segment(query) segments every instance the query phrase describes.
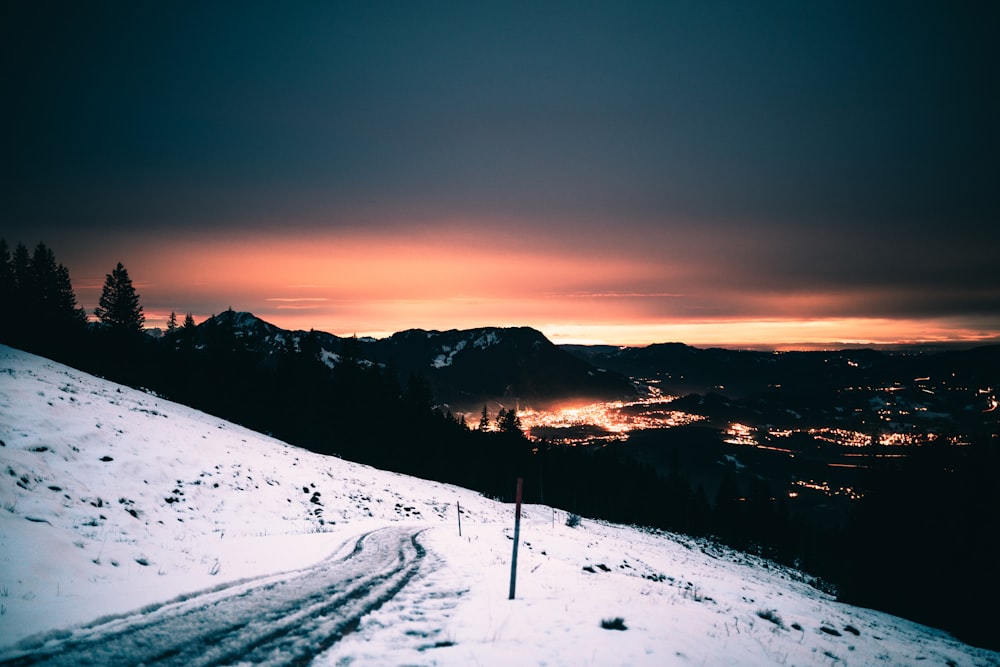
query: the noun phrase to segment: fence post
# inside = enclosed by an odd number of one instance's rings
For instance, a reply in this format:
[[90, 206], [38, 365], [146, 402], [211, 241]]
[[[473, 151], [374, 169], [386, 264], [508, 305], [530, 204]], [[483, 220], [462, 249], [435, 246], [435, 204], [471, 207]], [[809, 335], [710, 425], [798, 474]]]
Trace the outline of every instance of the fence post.
[[516, 577], [517, 562], [519, 538], [519, 531], [521, 516], [523, 478], [517, 478], [516, 501], [516, 507], [513, 550], [512, 558], [510, 584], [509, 595], [509, 600], [515, 599]]

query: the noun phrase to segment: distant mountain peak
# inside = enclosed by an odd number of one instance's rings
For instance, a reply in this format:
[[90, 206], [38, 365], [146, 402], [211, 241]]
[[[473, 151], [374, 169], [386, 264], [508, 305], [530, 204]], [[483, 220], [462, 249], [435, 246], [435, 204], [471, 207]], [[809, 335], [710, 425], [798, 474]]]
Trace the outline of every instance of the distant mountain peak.
[[214, 324], [221, 324], [233, 327], [235, 329], [248, 330], [262, 327], [276, 332], [280, 328], [258, 317], [252, 313], [245, 311], [236, 311], [231, 308], [221, 313], [213, 316], [201, 324], [203, 325], [211, 321]]

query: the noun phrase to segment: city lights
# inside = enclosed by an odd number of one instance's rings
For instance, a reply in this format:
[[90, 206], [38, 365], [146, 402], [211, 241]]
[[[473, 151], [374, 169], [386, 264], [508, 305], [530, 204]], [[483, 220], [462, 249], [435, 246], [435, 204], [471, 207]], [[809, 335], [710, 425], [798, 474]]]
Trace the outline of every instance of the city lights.
[[529, 409], [518, 412], [522, 425], [529, 436], [537, 440], [542, 432], [548, 440], [561, 444], [578, 444], [598, 440], [624, 440], [630, 431], [665, 428], [681, 426], [704, 420], [705, 417], [668, 409], [667, 405], [674, 397], [660, 395], [654, 391], [650, 397], [634, 401], [597, 402], [580, 405], [569, 405], [546, 410]]

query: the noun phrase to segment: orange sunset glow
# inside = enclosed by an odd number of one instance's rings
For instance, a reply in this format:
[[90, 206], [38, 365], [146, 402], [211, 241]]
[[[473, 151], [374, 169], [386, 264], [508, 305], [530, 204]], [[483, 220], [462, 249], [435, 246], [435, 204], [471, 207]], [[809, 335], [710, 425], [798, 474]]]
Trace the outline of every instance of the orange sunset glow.
[[[338, 335], [384, 337], [408, 328], [445, 329], [490, 326], [533, 326], [558, 343], [641, 345], [679, 340], [701, 346], [730, 346], [793, 349], [817, 346], [947, 342], [972, 344], [991, 341], [991, 330], [957, 318], [892, 318], [839, 316], [850, 309], [852, 300], [872, 299], [871, 294], [834, 293], [801, 294], [794, 291], [754, 294], [692, 278], [671, 265], [638, 256], [616, 255], [610, 244], [603, 253], [562, 247], [554, 242], [530, 244], [502, 239], [484, 245], [453, 229], [442, 228], [440, 235], [387, 236], [316, 234], [305, 240], [263, 234], [236, 239], [179, 239], [158, 243], [154, 249], [139, 246], [133, 252], [134, 278], [145, 305], [148, 327], [163, 327], [170, 312], [192, 312], [198, 321], [230, 307], [251, 312], [283, 328], [327, 331]], [[82, 305], [93, 308], [102, 282], [96, 274], [76, 282]], [[654, 291], [660, 286], [683, 285], [684, 291]], [[636, 292], [635, 285], [651, 288]]]

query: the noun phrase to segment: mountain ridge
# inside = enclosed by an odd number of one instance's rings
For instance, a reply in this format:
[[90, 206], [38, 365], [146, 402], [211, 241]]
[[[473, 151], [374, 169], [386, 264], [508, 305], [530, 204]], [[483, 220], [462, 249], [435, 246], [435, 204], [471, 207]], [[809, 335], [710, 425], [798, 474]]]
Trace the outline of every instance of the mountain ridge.
[[541, 405], [566, 398], [615, 399], [634, 396], [639, 392], [627, 376], [592, 365], [552, 343], [542, 332], [530, 327], [480, 327], [472, 329], [431, 330], [408, 329], [381, 339], [342, 337], [326, 332], [282, 329], [248, 312], [228, 310], [197, 325], [197, 347], [203, 350], [226, 349], [246, 351], [261, 355], [261, 363], [275, 363], [282, 355], [304, 352], [314, 355], [332, 368], [346, 360], [394, 369], [404, 381], [414, 373], [425, 378], [437, 402], [472, 411], [487, 401], [512, 407], [519, 405]]
[[667, 393], [720, 393], [732, 398], [756, 396], [791, 387], [810, 391], [843, 387], [860, 381], [877, 383], [908, 382], [927, 374], [945, 376], [956, 374], [968, 382], [986, 387], [995, 386], [1000, 365], [1000, 345], [986, 345], [964, 349], [885, 350], [869, 348], [772, 352], [711, 347], [701, 348], [681, 343], [660, 343], [643, 347], [563, 346], [567, 351], [591, 363], [628, 376], [653, 380]]

